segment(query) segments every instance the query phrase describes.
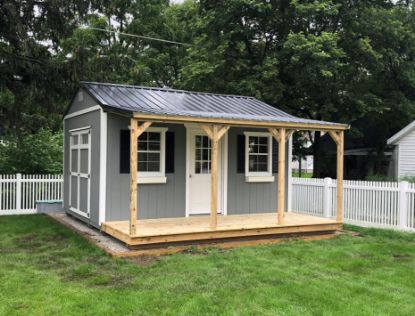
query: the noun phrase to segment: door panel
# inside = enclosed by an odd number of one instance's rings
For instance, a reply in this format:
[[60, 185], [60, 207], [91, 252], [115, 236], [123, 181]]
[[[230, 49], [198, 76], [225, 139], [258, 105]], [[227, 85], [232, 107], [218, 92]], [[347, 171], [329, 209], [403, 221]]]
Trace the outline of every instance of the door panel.
[[70, 210], [88, 218], [90, 214], [90, 161], [91, 157], [90, 144], [90, 128], [86, 128], [70, 132], [70, 184], [69, 186], [70, 190], [69, 194], [70, 198]]
[[78, 177], [76, 176], [70, 176], [70, 182], [71, 180], [70, 187], [71, 192], [70, 197], [70, 206], [73, 207], [78, 208], [77, 198], [78, 198], [77, 194], [78, 190]]
[[[211, 142], [207, 135], [199, 131], [191, 131], [188, 135], [189, 157], [188, 184], [188, 201], [189, 215], [206, 214], [210, 213], [211, 181]], [[222, 213], [223, 208], [222, 203], [222, 184], [223, 174], [222, 176], [223, 164], [221, 159], [222, 145], [219, 146], [218, 177], [218, 213]]]
[[210, 210], [210, 185], [211, 181], [210, 166], [210, 157], [211, 143], [207, 136], [195, 134], [191, 136], [190, 169], [189, 181], [190, 187], [189, 205], [191, 214], [207, 214]]

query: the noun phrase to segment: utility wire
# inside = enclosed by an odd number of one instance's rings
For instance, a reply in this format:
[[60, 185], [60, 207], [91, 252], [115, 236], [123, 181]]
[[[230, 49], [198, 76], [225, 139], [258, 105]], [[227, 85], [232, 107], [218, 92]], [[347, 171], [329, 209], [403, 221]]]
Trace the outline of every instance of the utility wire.
[[126, 33], [122, 32], [104, 29], [100, 28], [92, 27], [86, 27], [89, 29], [99, 31], [121, 35], [126, 36], [138, 38], [153, 41], [157, 41], [172, 44], [186, 46], [190, 47], [194, 46], [193, 44], [185, 43], [184, 42], [172, 41], [164, 39], [146, 36], [139, 35]]

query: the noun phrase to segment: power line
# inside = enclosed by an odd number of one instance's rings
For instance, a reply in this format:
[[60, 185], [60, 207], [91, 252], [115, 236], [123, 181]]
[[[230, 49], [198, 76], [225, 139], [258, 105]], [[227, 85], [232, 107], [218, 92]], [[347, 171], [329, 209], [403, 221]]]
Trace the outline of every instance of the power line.
[[174, 41], [158, 38], [140, 35], [132, 34], [116, 31], [99, 28], [93, 27], [88, 27], [88, 29], [100, 31], [110, 33], [126, 36], [138, 38], [147, 40], [156, 41], [172, 44], [186, 46], [191, 47], [195, 45], [187, 43], [182, 42]]

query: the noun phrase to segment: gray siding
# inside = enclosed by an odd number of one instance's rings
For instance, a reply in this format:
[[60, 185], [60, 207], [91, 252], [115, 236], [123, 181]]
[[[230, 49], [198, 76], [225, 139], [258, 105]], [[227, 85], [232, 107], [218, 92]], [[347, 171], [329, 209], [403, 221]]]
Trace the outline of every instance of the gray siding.
[[[100, 111], [94, 111], [79, 116], [68, 119], [65, 119], [64, 126], [64, 207], [65, 211], [94, 226], [99, 226], [99, 194], [100, 172]], [[69, 210], [69, 132], [70, 130], [84, 127], [91, 126], [91, 192], [90, 196], [91, 198], [90, 219], [79, 216]], [[86, 199], [86, 197], [81, 194], [81, 199]], [[85, 202], [81, 201], [81, 205]]]
[[415, 129], [400, 139], [398, 143], [398, 180], [402, 177], [409, 176], [415, 176]]
[[93, 106], [98, 105], [97, 101], [95, 101], [85, 89], [81, 88], [77, 93], [74, 98], [70, 107], [67, 113], [68, 114], [69, 114], [82, 110], [86, 109]]
[[[185, 217], [185, 188], [186, 146], [185, 142], [186, 138], [186, 131], [184, 125], [170, 124], [155, 124], [152, 126], [163, 126], [168, 127], [168, 131], [174, 132], [175, 136], [175, 159], [174, 174], [166, 174], [167, 179], [167, 183], [163, 184], [139, 184], [138, 191], [138, 219], [153, 218]], [[129, 118], [109, 113], [108, 114], [107, 184], [106, 205], [106, 220], [127, 220], [129, 217], [129, 194], [130, 174], [120, 174], [120, 130], [128, 129], [129, 123]]]
[[[245, 181], [245, 173], [237, 173], [237, 135], [242, 135], [246, 131], [267, 131], [263, 129], [235, 128], [231, 128], [228, 133], [228, 206], [228, 214], [244, 214], [261, 213], [276, 212], [277, 204], [277, 173], [273, 174], [275, 178], [274, 182], [266, 183], [249, 183]], [[288, 161], [288, 149], [287, 154], [286, 161]]]

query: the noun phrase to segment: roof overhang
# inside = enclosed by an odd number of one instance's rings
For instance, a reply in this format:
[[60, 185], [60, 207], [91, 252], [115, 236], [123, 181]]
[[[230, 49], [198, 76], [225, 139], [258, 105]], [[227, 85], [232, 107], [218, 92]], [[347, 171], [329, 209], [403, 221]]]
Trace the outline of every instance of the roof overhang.
[[342, 131], [350, 129], [350, 125], [342, 124], [330, 124], [328, 123], [320, 124], [316, 121], [312, 123], [303, 123], [276, 121], [256, 120], [234, 119], [230, 119], [209, 117], [187, 116], [164, 114], [153, 114], [137, 112], [133, 112], [133, 117], [140, 120], [145, 120], [161, 122], [182, 123], [188, 123], [221, 124], [237, 126], [262, 127], [278, 127], [290, 129], [301, 130], [331, 131]]
[[415, 130], [415, 121], [413, 121], [413, 122], [409, 124], [397, 133], [395, 134], [387, 140], [387, 144], [390, 145], [395, 145], [405, 136], [412, 131]]

